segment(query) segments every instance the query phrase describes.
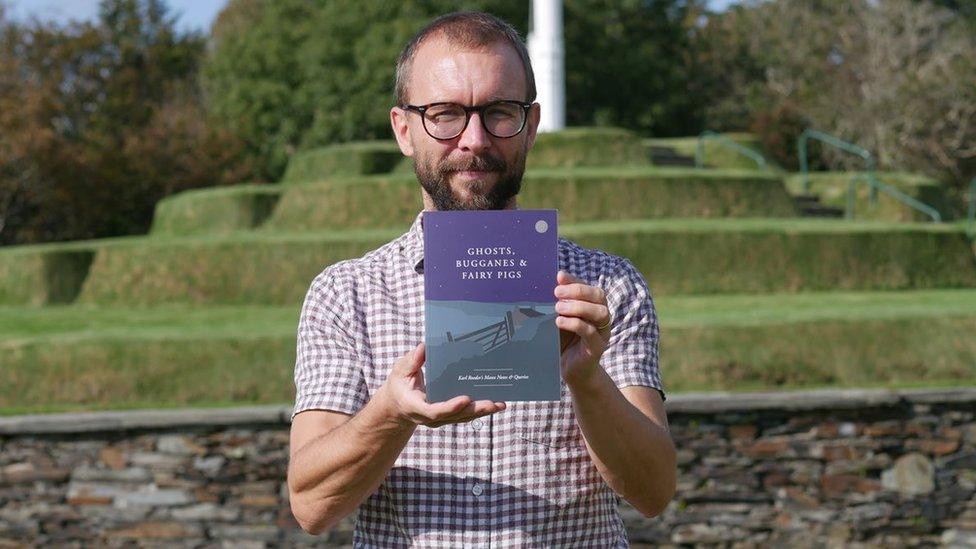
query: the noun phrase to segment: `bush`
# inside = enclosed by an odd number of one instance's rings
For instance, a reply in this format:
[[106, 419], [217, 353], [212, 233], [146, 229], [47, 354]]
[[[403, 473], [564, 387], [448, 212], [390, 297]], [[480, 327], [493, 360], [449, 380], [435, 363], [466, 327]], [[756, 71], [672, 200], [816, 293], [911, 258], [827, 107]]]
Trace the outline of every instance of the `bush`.
[[413, 169], [411, 158], [404, 157], [395, 141], [368, 141], [346, 143], [308, 150], [296, 153], [290, 158], [282, 182], [319, 181], [329, 178], [341, 176], [381, 174], [397, 170], [405, 171]]
[[[969, 241], [960, 228], [867, 223], [782, 220], [738, 220], [684, 219], [676, 220], [609, 221], [561, 225], [559, 234], [584, 246], [627, 257], [646, 276], [651, 289], [663, 295], [680, 294], [801, 292], [821, 290], [883, 290], [976, 287], [976, 269]], [[401, 235], [406, 227], [394, 229], [288, 234], [246, 233], [229, 238], [196, 238], [99, 248], [78, 299], [80, 303], [150, 304], [173, 303], [214, 304], [288, 304], [300, 302], [311, 279], [330, 263], [361, 256]]]
[[0, 19], [0, 243], [15, 244], [81, 239], [147, 232], [155, 203], [164, 196], [189, 188], [237, 181], [247, 170], [241, 142], [206, 116], [199, 105], [194, 84], [197, 62], [205, 43], [200, 35], [178, 33], [161, 0], [109, 0], [102, 2], [98, 22], [61, 26], [51, 23], [18, 24]]
[[[812, 125], [810, 121], [803, 117], [795, 106], [788, 102], [784, 102], [772, 108], [760, 110], [754, 113], [750, 129], [758, 137], [767, 153], [779, 164], [789, 171], [799, 171], [799, 160], [797, 146], [800, 134]], [[818, 143], [811, 140], [808, 144], [807, 158], [809, 170], [818, 170], [827, 168], [820, 155], [820, 148]]]

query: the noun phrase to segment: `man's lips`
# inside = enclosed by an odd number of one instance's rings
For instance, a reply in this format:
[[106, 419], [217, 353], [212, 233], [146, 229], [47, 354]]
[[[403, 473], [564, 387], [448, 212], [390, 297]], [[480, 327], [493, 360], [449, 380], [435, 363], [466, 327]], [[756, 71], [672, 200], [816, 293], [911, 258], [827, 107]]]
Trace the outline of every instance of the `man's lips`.
[[486, 170], [457, 170], [452, 172], [460, 177], [465, 178], [480, 178], [495, 172]]

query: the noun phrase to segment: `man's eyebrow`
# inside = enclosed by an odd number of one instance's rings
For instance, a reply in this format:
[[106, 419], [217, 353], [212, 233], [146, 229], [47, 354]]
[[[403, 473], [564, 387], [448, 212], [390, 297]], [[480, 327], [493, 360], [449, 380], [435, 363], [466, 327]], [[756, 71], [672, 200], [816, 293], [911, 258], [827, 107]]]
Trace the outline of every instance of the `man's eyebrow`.
[[492, 103], [498, 101], [516, 101], [521, 102], [522, 100], [517, 98], [513, 96], [501, 94], [497, 94], [493, 95], [490, 95], [484, 103]]

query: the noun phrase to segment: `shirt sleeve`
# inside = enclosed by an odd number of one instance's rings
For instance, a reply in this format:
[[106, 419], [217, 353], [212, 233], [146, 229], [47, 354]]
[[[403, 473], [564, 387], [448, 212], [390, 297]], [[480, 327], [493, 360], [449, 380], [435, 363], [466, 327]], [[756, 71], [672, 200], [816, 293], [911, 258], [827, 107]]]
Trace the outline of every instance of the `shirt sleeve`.
[[612, 319], [610, 340], [607, 348], [601, 358], [601, 364], [619, 388], [634, 385], [651, 387], [658, 390], [663, 400], [666, 398], [658, 366], [659, 344], [659, 326], [653, 299], [644, 277], [627, 258], [621, 258], [609, 279], [605, 290]]
[[354, 414], [365, 405], [368, 399], [368, 390], [354, 339], [348, 331], [352, 325], [349, 307], [351, 302], [348, 283], [344, 283], [333, 265], [327, 268], [314, 279], [305, 297], [300, 316], [297, 334], [297, 354], [294, 375], [296, 398], [292, 419], [299, 412], [310, 409], [319, 409]]

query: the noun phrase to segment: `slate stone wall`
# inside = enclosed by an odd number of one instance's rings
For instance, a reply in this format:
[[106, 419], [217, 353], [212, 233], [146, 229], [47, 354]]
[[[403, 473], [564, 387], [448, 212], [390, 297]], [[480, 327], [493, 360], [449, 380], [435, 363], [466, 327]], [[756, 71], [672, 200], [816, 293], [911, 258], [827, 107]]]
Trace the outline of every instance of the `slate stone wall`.
[[[767, 546], [976, 546], [976, 388], [945, 391], [818, 391], [795, 393], [669, 395], [669, 419], [679, 458], [680, 474], [676, 498], [662, 516], [647, 520], [627, 504], [620, 506], [634, 547], [680, 545]], [[314, 538], [301, 531], [290, 514], [285, 483], [288, 449], [288, 407], [275, 406], [238, 409], [91, 413], [0, 418], [0, 546], [191, 546], [195, 547], [352, 546], [352, 516], [326, 535]]]

